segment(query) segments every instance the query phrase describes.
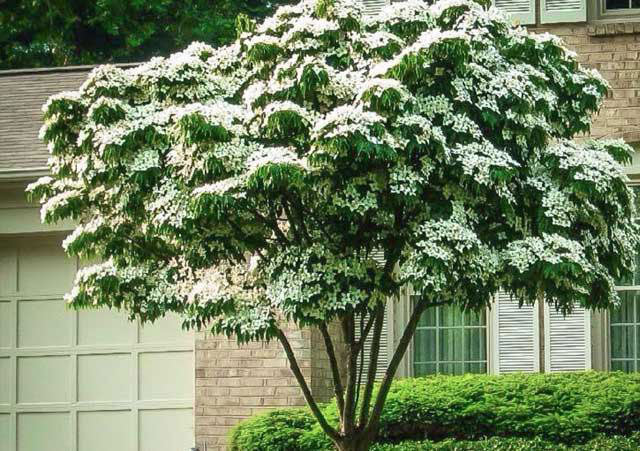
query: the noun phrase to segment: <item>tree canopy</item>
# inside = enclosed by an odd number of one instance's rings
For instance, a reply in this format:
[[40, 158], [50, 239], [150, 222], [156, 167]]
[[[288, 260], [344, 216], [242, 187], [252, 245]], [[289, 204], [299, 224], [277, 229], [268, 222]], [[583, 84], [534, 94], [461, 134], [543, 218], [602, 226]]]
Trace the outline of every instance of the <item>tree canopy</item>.
[[[322, 330], [330, 355], [332, 344], [325, 325], [340, 321], [349, 351], [346, 389], [335, 379], [342, 424], [339, 432], [322, 425], [335, 442], [360, 433], [364, 444], [374, 429], [391, 380], [425, 307], [449, 302], [467, 310], [487, 307], [501, 287], [525, 304], [543, 297], [564, 312], [578, 303], [589, 308], [605, 308], [618, 300], [614, 281], [631, 273], [638, 236], [633, 195], [621, 166], [630, 161], [631, 149], [621, 141], [573, 141], [575, 135], [587, 132], [608, 88], [605, 79], [580, 65], [557, 37], [516, 27], [499, 11], [468, 0], [441, 0], [432, 5], [416, 0], [394, 3], [375, 18], [364, 15], [360, 3], [348, 0], [307, 0], [281, 9], [258, 25], [247, 19], [239, 20], [239, 38], [233, 44], [217, 48], [196, 42], [182, 52], [126, 70], [107, 65], [95, 69], [78, 92], [61, 93], [47, 101], [42, 136], [49, 144], [51, 174], [30, 187], [42, 200], [44, 222], [71, 218], [80, 224], [63, 244], [69, 254], [102, 260], [80, 271], [67, 301], [75, 307], [104, 306], [123, 309], [146, 322], [171, 311], [181, 313], [187, 326], [202, 326], [244, 341], [278, 338], [293, 359], [281, 326], [288, 321]], [[357, 394], [355, 368], [363, 343], [355, 338], [356, 327], [379, 343], [385, 303], [409, 283], [419, 298], [369, 416], [374, 374], [369, 373], [357, 426], [354, 417]], [[375, 367], [378, 351], [374, 346], [370, 368]]]
[[214, 45], [228, 44], [236, 38], [234, 19], [240, 12], [258, 18], [272, 13], [276, 6], [292, 2], [287, 0], [125, 0], [99, 0], [95, 1], [75, 0], [4, 0], [0, 9], [0, 69], [8, 69], [122, 62], [139, 62], [154, 56], [165, 55], [183, 48], [193, 41], [204, 41]]

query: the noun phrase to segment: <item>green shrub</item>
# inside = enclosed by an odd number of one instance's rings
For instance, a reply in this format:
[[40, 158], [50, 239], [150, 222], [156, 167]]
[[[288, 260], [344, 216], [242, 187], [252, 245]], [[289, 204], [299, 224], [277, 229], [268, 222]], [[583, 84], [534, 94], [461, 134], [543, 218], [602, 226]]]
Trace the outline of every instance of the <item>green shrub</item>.
[[301, 434], [311, 428], [316, 421], [306, 409], [281, 409], [254, 416], [235, 426], [230, 433], [230, 451], [304, 451], [298, 444]]
[[[587, 373], [539, 374], [440, 376], [412, 379], [404, 379], [394, 382], [382, 415], [378, 442], [390, 442], [427, 439], [437, 441], [448, 439], [465, 440], [476, 440], [489, 437], [543, 438], [559, 449], [557, 443], [572, 445], [582, 444], [601, 435], [628, 435], [640, 430], [640, 374], [585, 372]], [[302, 428], [298, 430], [287, 417], [291, 410], [280, 410], [281, 415], [262, 423], [254, 418], [240, 425], [236, 430], [239, 435], [259, 435], [263, 443], [280, 443], [266, 434], [266, 426], [277, 432], [281, 441], [286, 428], [296, 439], [289, 439], [289, 447], [236, 447], [240, 451], [265, 450], [319, 451], [332, 448], [330, 443], [308, 412], [297, 410], [295, 416]], [[333, 403], [323, 407], [330, 421], [336, 422], [338, 417]], [[245, 430], [255, 428], [254, 424], [262, 425], [260, 434]]]
[[550, 442], [538, 437], [533, 439], [496, 437], [488, 439], [475, 441], [457, 441], [453, 439], [448, 439], [440, 442], [422, 441], [408, 441], [395, 444], [377, 444], [372, 447], [370, 451], [637, 451], [640, 447], [640, 434], [636, 433], [629, 437], [619, 436], [608, 437], [604, 436], [596, 438], [585, 444], [579, 445], [566, 445]]

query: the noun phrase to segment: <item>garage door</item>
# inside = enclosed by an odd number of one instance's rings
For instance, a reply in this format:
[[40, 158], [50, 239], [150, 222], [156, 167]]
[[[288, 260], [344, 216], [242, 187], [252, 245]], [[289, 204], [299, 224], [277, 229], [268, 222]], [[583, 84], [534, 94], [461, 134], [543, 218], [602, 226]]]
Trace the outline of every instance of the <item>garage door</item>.
[[128, 322], [121, 313], [106, 310], [73, 312], [65, 308], [62, 297], [70, 286], [78, 264], [66, 257], [60, 247], [60, 236], [0, 240], [0, 451], [183, 451], [193, 446], [193, 397], [194, 389], [193, 335], [181, 332], [177, 318], [168, 318], [146, 327]]

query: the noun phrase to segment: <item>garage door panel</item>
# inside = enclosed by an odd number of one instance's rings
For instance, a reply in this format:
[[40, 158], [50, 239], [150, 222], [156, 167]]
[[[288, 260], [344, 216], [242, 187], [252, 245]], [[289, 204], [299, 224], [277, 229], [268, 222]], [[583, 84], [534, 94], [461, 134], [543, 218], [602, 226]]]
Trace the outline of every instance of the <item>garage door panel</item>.
[[6, 358], [0, 358], [0, 404], [9, 404], [11, 401], [11, 387], [10, 389], [11, 373], [10, 360], [7, 356]]
[[172, 342], [188, 342], [190, 339], [190, 335], [181, 330], [181, 321], [176, 314], [168, 314], [164, 317], [160, 318], [151, 324], [145, 324], [140, 326], [139, 337], [139, 342], [142, 344], [154, 344]]
[[193, 358], [191, 350], [183, 352], [152, 352], [139, 354], [139, 394], [140, 400], [189, 399], [193, 396]]
[[71, 326], [72, 314], [66, 309], [64, 301], [61, 299], [48, 300], [22, 300], [18, 301], [18, 347], [34, 347], [67, 346], [71, 345]]
[[78, 345], [83, 346], [110, 345], [133, 344], [135, 340], [135, 331], [136, 325], [128, 320], [125, 313], [113, 310], [99, 309], [91, 309], [78, 311]]
[[75, 259], [68, 258], [59, 244], [50, 244], [36, 245], [20, 247], [18, 258], [18, 291], [21, 293], [38, 294], [65, 293], [71, 288], [76, 269], [76, 263]]
[[193, 444], [193, 437], [194, 433], [193, 428], [192, 413], [191, 409], [165, 409], [161, 410], [141, 410], [139, 413], [139, 451], [173, 451], [190, 449]]
[[132, 411], [95, 411], [93, 412], [78, 412], [78, 451], [133, 451], [134, 437], [132, 431]]
[[19, 413], [17, 419], [17, 451], [61, 451], [70, 449], [71, 443], [71, 435], [70, 414], [57, 412], [55, 413]]
[[10, 447], [7, 439], [10, 435], [10, 414], [0, 414], [0, 451], [9, 451]]
[[70, 368], [70, 356], [39, 356], [37, 357], [19, 357], [17, 361], [18, 399], [18, 403], [51, 403], [70, 402], [69, 390], [70, 384], [69, 379], [71, 375]]
[[17, 251], [13, 246], [12, 248], [0, 246], [0, 296], [15, 293], [17, 290]]
[[130, 353], [124, 354], [82, 355], [78, 356], [78, 398], [80, 402], [103, 401], [132, 401], [131, 387], [132, 367], [132, 358]]
[[9, 348], [13, 346], [12, 339], [13, 323], [12, 319], [13, 315], [11, 310], [12, 306], [10, 302], [0, 300], [0, 349], [5, 348]]

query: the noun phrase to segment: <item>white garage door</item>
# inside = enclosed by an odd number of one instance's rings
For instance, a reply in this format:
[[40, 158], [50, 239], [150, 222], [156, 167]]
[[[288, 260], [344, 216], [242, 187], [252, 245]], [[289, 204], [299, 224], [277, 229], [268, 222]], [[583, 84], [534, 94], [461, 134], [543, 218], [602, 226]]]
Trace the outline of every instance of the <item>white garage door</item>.
[[193, 398], [194, 388], [193, 335], [181, 331], [176, 318], [167, 318], [151, 326], [141, 327], [127, 321], [121, 313], [104, 310], [70, 311], [65, 306], [61, 298], [70, 286], [78, 265], [62, 253], [59, 236], [0, 239], [0, 451], [184, 451], [193, 446]]

